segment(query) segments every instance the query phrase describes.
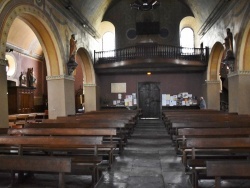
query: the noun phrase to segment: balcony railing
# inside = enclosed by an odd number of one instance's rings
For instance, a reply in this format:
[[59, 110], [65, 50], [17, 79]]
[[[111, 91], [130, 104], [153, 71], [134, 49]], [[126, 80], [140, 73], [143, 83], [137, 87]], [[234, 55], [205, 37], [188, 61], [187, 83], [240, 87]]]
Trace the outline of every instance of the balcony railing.
[[94, 64], [96, 64], [111, 63], [120, 61], [131, 60], [141, 58], [163, 58], [176, 59], [194, 61], [198, 61], [203, 63], [206, 64], [208, 60], [209, 54], [209, 49], [207, 48], [190, 48], [171, 46], [167, 45], [149, 44], [143, 44], [135, 46], [119, 49], [108, 51], [94, 52]]

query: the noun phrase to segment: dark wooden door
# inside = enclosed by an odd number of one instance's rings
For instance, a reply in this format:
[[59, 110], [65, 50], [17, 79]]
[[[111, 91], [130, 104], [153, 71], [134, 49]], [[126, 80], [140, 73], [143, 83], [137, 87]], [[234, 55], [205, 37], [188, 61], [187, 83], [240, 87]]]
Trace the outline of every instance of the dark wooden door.
[[160, 83], [158, 82], [139, 82], [138, 84], [138, 88], [139, 108], [143, 109], [142, 110], [143, 115], [141, 116], [144, 118], [160, 118], [160, 114], [161, 110], [160, 105], [160, 89], [159, 87]]

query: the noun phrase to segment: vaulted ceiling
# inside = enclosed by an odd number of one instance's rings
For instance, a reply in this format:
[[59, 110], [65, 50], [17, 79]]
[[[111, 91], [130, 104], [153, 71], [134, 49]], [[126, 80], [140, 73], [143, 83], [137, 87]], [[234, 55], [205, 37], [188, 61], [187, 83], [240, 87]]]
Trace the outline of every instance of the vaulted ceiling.
[[[128, 1], [127, 6], [130, 6], [130, 3], [137, 1], [135, 0], [83, 0], [63, 0], [66, 2], [70, 4], [81, 12], [84, 17], [95, 27], [100, 23], [105, 13], [109, 8], [122, 1]], [[160, 2], [166, 1], [179, 1], [181, 2], [190, 8], [193, 13], [195, 17], [200, 23], [202, 26], [202, 24], [210, 14], [216, 6], [221, 0], [160, 0]], [[224, 0], [222, 1], [226, 1], [228, 0]], [[143, 0], [138, 0], [141, 1]]]
[[[127, 1], [127, 6], [131, 6], [129, 4], [135, 2], [135, 0], [61, 0], [62, 5], [68, 5], [74, 8], [77, 12], [81, 14], [84, 19], [89, 23], [91, 27], [97, 30], [98, 27], [102, 21], [105, 14], [108, 10], [122, 1]], [[8, 37], [8, 43], [20, 49], [24, 49], [28, 53], [36, 53], [41, 56], [42, 52], [41, 47], [38, 43], [36, 37], [32, 32], [30, 28], [20, 20], [19, 21], [15, 21], [12, 27]], [[204, 22], [209, 16], [220, 0], [164, 0], [160, 0], [160, 2], [174, 1], [178, 1], [189, 7], [201, 27]], [[22, 33], [31, 33], [26, 37], [17, 37], [15, 31], [22, 31]], [[229, 0], [222, 0], [227, 1]], [[141, 1], [143, 0], [138, 0]]]

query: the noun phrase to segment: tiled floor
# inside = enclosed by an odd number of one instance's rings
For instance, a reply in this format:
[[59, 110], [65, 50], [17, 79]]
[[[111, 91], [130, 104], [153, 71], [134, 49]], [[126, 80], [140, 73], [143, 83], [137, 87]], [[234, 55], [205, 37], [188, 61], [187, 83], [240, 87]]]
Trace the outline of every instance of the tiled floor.
[[[180, 157], [177, 157], [173, 147], [172, 142], [160, 120], [140, 120], [131, 138], [130, 138], [123, 154], [117, 157], [110, 171], [105, 171], [102, 179], [96, 188], [191, 188], [191, 185], [189, 181], [189, 177], [184, 173], [184, 169]], [[32, 178], [28, 178], [26, 181], [14, 187], [23, 188], [53, 188], [57, 187], [58, 181], [58, 175], [36, 175]], [[66, 188], [90, 188], [91, 182], [90, 177], [82, 176], [66, 176]], [[222, 181], [222, 188], [250, 188], [250, 181], [236, 180], [234, 181]], [[10, 178], [8, 174], [0, 174], [0, 188], [6, 188], [10, 182]], [[201, 180], [198, 185], [202, 188], [214, 188], [214, 181], [212, 180], [207, 181]]]

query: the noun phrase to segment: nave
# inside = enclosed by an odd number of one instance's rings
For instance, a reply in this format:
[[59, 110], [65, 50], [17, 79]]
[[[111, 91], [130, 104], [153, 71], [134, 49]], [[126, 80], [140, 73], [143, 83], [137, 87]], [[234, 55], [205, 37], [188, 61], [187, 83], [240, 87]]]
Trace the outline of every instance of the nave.
[[[185, 173], [184, 167], [181, 161], [181, 157], [176, 155], [175, 149], [172, 141], [166, 130], [165, 126], [161, 120], [139, 120], [131, 137], [128, 142], [122, 155], [117, 155], [111, 169], [103, 172], [103, 176], [95, 188], [192, 188], [191, 184], [189, 180], [189, 176]], [[17, 185], [18, 188], [54, 188], [58, 180], [58, 175], [35, 174], [34, 177], [26, 177], [23, 182]], [[71, 175], [65, 177], [65, 183], [67, 188], [91, 188], [91, 178], [86, 176], [79, 176]], [[229, 181], [222, 181], [222, 187], [229, 188], [239, 188], [250, 187], [249, 181], [237, 180], [231, 180]], [[214, 180], [199, 180], [199, 188], [214, 188]], [[9, 174], [0, 174], [1, 188], [9, 186]]]
[[176, 156], [172, 142], [161, 120], [139, 120], [136, 126], [135, 130], [126, 147], [123, 155], [117, 157], [113, 167], [112, 167], [111, 171], [104, 173], [104, 178], [98, 188], [112, 188], [116, 187], [123, 188], [161, 188], [172, 187], [187, 188], [191, 187], [188, 178], [185, 174], [183, 166], [181, 162], [181, 158]]

